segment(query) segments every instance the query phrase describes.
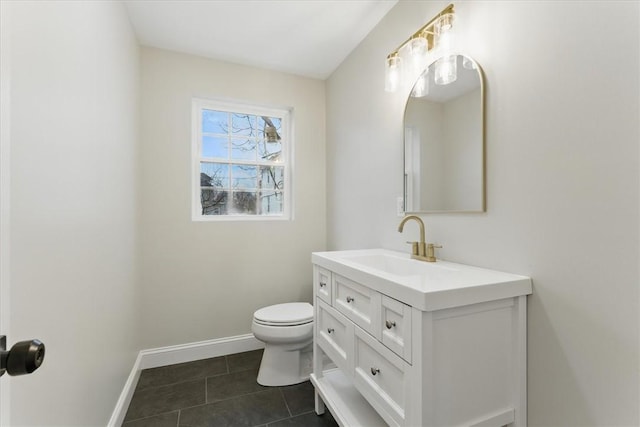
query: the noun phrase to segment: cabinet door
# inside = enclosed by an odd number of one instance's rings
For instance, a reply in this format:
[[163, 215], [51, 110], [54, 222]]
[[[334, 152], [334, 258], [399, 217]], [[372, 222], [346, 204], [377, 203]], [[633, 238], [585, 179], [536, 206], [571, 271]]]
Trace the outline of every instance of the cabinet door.
[[381, 300], [381, 310], [380, 325], [382, 340], [383, 344], [405, 360], [411, 364], [411, 307], [392, 298], [382, 295]]
[[314, 286], [315, 292], [317, 297], [329, 304], [331, 304], [332, 300], [332, 290], [331, 273], [330, 271], [318, 266], [314, 266]]
[[316, 333], [317, 343], [339, 368], [341, 368], [348, 376], [352, 371], [353, 341], [353, 333], [354, 325], [345, 317], [319, 299], [316, 301], [317, 305]]
[[380, 315], [380, 294], [366, 287], [336, 274], [333, 277], [334, 286], [333, 293], [333, 307], [343, 314], [357, 325], [380, 340], [380, 330], [377, 326]]
[[369, 335], [356, 327], [355, 332], [354, 371], [354, 384], [359, 391], [390, 425], [406, 425], [406, 406], [408, 399], [407, 393], [408, 383], [405, 378], [409, 366], [400, 358]]

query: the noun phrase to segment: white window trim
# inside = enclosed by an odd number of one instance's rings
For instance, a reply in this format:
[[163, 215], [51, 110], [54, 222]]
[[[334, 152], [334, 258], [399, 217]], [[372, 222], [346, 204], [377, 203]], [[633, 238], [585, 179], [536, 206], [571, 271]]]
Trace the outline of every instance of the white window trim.
[[[192, 98], [192, 122], [191, 145], [192, 158], [191, 177], [192, 209], [192, 221], [207, 222], [232, 221], [287, 221], [293, 219], [293, 153], [294, 143], [293, 138], [292, 109], [267, 107], [236, 102], [198, 98]], [[200, 158], [202, 140], [201, 109], [207, 109], [254, 115], [263, 115], [281, 118], [281, 134], [283, 140], [284, 178], [285, 182], [283, 210], [282, 215], [248, 215], [244, 214], [222, 215], [202, 215], [200, 177]]]

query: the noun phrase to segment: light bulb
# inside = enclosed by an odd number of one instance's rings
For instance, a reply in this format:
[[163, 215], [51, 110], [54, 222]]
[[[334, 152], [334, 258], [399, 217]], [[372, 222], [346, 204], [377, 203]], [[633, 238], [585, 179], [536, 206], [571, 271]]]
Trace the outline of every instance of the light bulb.
[[435, 40], [435, 44], [438, 51], [443, 55], [448, 54], [453, 52], [455, 43], [454, 31], [446, 31], [436, 35]]
[[400, 83], [401, 76], [402, 70], [402, 59], [396, 53], [391, 55], [386, 59], [385, 76], [385, 90], [388, 92], [394, 92], [398, 90]]
[[452, 30], [453, 22], [455, 15], [453, 14], [445, 14], [440, 17], [435, 26], [434, 44], [436, 48], [440, 53], [440, 57], [452, 53], [454, 50], [455, 40], [454, 33]]
[[414, 81], [416, 77], [420, 75], [424, 70], [427, 64], [427, 55], [428, 51], [427, 49], [428, 43], [426, 38], [421, 35], [413, 38], [407, 43], [406, 53], [407, 59], [404, 66], [406, 74], [405, 78], [409, 81]]
[[425, 55], [427, 48], [427, 39], [422, 36], [416, 36], [410, 40], [408, 46], [410, 55], [414, 58], [419, 58]]
[[438, 60], [435, 65], [435, 71], [434, 80], [437, 85], [444, 85], [449, 84], [453, 82], [457, 79], [457, 60], [456, 55], [448, 55], [450, 56], [445, 56], [439, 59]]
[[442, 15], [438, 20], [435, 26], [436, 33], [442, 33], [447, 31], [451, 29], [452, 28], [455, 17], [456, 16], [452, 13], [449, 13]]

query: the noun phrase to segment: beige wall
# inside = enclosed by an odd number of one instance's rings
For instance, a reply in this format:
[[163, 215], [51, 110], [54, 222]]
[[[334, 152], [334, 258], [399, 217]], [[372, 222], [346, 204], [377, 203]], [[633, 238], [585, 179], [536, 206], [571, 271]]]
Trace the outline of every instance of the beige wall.
[[10, 252], [2, 254], [4, 260], [10, 259], [10, 322], [9, 343], [37, 337], [46, 344], [46, 357], [42, 367], [31, 376], [1, 379], [11, 383], [10, 426], [105, 426], [140, 348], [136, 335], [137, 279], [136, 206], [139, 55], [137, 43], [122, 5], [115, 2], [11, 2], [11, 32], [1, 36], [10, 38], [11, 103]]
[[[142, 48], [142, 144], [140, 201], [142, 218], [141, 232], [142, 252], [142, 349], [250, 333], [252, 314], [257, 308], [274, 303], [312, 300], [310, 252], [325, 249], [325, 85], [322, 81], [149, 48]], [[191, 97], [232, 99], [263, 105], [293, 108], [294, 132], [294, 221], [256, 221], [192, 222], [191, 217]]]
[[[486, 73], [487, 104], [487, 212], [483, 214], [441, 214], [424, 216], [428, 239], [445, 245], [438, 253], [444, 259], [532, 276], [535, 292], [529, 299], [528, 381], [530, 426], [639, 426], [639, 246], [639, 64], [639, 2], [552, 2], [512, 2], [472, 1], [455, 3], [463, 50], [478, 61]], [[394, 8], [327, 81], [327, 147], [328, 241], [331, 249], [383, 247], [407, 251], [405, 241], [418, 230], [405, 227], [405, 235], [398, 234], [394, 199], [402, 194], [402, 118], [406, 93], [385, 94], [383, 59], [399, 43], [448, 3], [444, 2], [401, 2]], [[605, 23], [616, 23], [610, 31], [594, 31]]]

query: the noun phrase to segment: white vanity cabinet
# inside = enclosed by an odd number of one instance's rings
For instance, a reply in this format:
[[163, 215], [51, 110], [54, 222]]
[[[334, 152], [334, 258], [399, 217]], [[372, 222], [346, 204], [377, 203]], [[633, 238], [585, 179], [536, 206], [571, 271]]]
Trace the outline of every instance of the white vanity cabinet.
[[325, 403], [340, 426], [502, 426], [507, 425], [526, 426], [526, 295], [531, 294], [531, 280], [525, 277], [441, 261], [430, 263], [411, 260], [406, 255], [380, 249], [314, 253], [314, 369], [311, 380], [316, 389], [316, 413], [323, 413]]

